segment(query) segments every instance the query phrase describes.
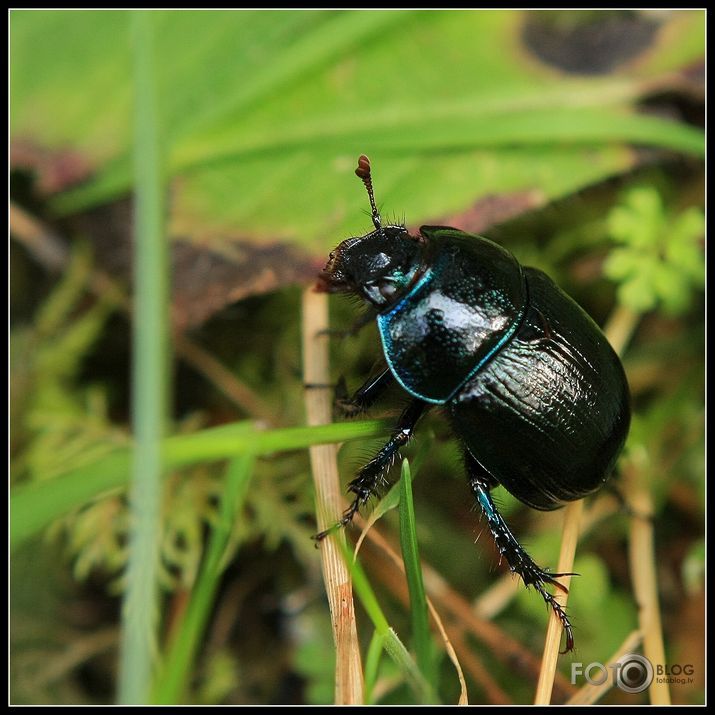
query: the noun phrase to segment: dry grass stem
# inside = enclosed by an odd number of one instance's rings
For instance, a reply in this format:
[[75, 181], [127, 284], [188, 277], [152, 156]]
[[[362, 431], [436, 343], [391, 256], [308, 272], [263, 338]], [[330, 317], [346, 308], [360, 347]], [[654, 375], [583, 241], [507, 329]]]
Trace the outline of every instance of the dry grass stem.
[[[631, 575], [635, 598], [638, 605], [640, 630], [643, 635], [643, 649], [645, 657], [653, 664], [666, 664], [658, 594], [654, 531], [651, 517], [653, 510], [651, 492], [646, 480], [647, 476], [642, 469], [630, 469], [625, 472], [624, 486], [625, 496], [631, 512], [629, 535], [629, 556]], [[636, 326], [639, 316], [626, 308], [620, 307], [614, 314], [607, 329], [607, 334], [615, 349], [620, 353]], [[671, 701], [669, 687], [667, 683], [654, 678], [649, 688], [650, 703], [654, 705], [669, 705]]]
[[[550, 703], [559, 652], [559, 648], [563, 633], [561, 622], [552, 609], [548, 623], [541, 670], [537, 686], [534, 704], [543, 705]], [[564, 523], [560, 555], [557, 569], [558, 573], [567, 573], [572, 570], [583, 509], [583, 500], [569, 503], [564, 510]], [[568, 592], [557, 591], [554, 596], [555, 600], [565, 608], [568, 600]], [[564, 576], [558, 579], [567, 590], [570, 586], [571, 576]]]
[[[655, 554], [654, 531], [651, 518], [653, 508], [651, 496], [647, 486], [642, 484], [638, 474], [631, 473], [626, 480], [628, 504], [632, 511], [630, 520], [629, 541], [629, 557], [632, 583], [639, 610], [640, 629], [643, 635], [643, 649], [645, 657], [654, 665], [666, 663], [659, 604]], [[648, 690], [651, 704], [656, 705], [671, 705], [669, 685], [663, 679], [653, 678]]]
[[[336, 652], [335, 704], [362, 704], [364, 688], [359, 645], [357, 635], [350, 574], [343, 560], [338, 540], [345, 540], [344, 530], [339, 530], [320, 542], [322, 568], [330, 609]], [[329, 381], [328, 337], [318, 334], [328, 327], [328, 307], [327, 296], [309, 289], [304, 290], [302, 302], [302, 326], [304, 381], [307, 385], [327, 385]], [[318, 529], [323, 531], [339, 519], [342, 509], [341, 489], [338, 474], [336, 445], [319, 445], [310, 448], [310, 458], [316, 494], [316, 508]], [[331, 389], [314, 387], [306, 390], [305, 400], [308, 425], [314, 426], [332, 422]]]

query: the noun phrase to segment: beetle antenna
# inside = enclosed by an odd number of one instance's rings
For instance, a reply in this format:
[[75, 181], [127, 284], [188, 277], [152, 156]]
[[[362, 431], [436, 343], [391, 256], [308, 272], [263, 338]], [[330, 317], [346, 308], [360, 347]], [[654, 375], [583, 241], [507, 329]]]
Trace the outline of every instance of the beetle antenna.
[[376, 229], [381, 229], [381, 218], [375, 202], [372, 183], [370, 161], [368, 157], [364, 155], [360, 155], [355, 173], [362, 181], [367, 191], [370, 202], [372, 213], [372, 220]]

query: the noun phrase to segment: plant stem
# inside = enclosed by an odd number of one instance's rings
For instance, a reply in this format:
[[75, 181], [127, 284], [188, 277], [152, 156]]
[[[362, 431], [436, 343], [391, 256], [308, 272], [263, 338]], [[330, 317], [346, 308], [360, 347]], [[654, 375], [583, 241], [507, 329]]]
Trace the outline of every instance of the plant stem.
[[[655, 541], [652, 520], [653, 507], [651, 495], [647, 486], [643, 484], [642, 473], [638, 473], [634, 470], [630, 470], [626, 482], [628, 503], [631, 510], [629, 540], [629, 557], [632, 583], [638, 607], [640, 629], [643, 635], [643, 653], [653, 666], [666, 663], [658, 596], [658, 590], [655, 557]], [[671, 701], [669, 688], [665, 678], [654, 677], [648, 689], [651, 705], [670, 705]]]
[[[563, 633], [561, 622], [552, 610], [550, 614], [542, 661], [542, 666], [537, 687], [534, 704], [543, 705], [550, 703], [559, 652], [559, 646]], [[578, 500], [567, 505], [564, 511], [564, 521], [561, 548], [558, 564], [558, 573], [569, 573], [573, 567], [573, 564], [583, 509], [583, 500]], [[553, 597], [565, 608], [568, 598], [568, 592], [559, 592]], [[564, 576], [558, 579], [567, 590], [570, 586], [571, 576]]]
[[[345, 544], [345, 531], [340, 530], [324, 539], [320, 544], [322, 568], [330, 610], [336, 650], [335, 704], [363, 704], [363, 678], [353, 601], [351, 576], [343, 560], [339, 543]], [[329, 380], [327, 335], [320, 333], [328, 327], [328, 310], [327, 295], [315, 292], [310, 288], [302, 293], [304, 382], [309, 385], [327, 385]], [[310, 458], [316, 493], [317, 527], [322, 531], [337, 521], [341, 513], [342, 504], [337, 462], [337, 445], [310, 446]], [[312, 388], [306, 390], [305, 399], [308, 425], [318, 425], [330, 423], [332, 416], [330, 388]]]

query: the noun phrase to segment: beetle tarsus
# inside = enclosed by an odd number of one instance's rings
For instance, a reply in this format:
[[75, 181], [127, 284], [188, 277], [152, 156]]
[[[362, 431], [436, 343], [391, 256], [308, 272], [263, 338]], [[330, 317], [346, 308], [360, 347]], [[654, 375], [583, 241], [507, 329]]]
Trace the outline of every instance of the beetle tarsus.
[[573, 629], [569, 619], [565, 612], [564, 607], [550, 594], [540, 587], [537, 589], [544, 599], [544, 600], [551, 608], [559, 620], [565, 635], [565, 648], [559, 652], [563, 654], [573, 651], [574, 647], [574, 642]]
[[316, 534], [312, 537], [316, 542], [320, 542], [330, 535], [351, 523], [354, 516], [359, 511], [359, 507], [367, 501], [371, 495], [368, 491], [359, 495], [343, 513], [340, 519], [330, 527]]

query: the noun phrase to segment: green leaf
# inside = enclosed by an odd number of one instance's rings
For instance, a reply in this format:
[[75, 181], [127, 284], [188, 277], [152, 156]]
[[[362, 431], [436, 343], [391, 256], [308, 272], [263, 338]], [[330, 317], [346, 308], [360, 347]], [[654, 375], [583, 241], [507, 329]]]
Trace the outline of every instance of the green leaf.
[[[635, 166], [638, 160], [631, 143], [703, 156], [704, 141], [701, 129], [636, 112], [639, 100], [657, 86], [667, 87], [679, 70], [701, 60], [704, 52], [704, 12], [680, 11], [664, 22], [652, 49], [622, 71], [602, 76], [567, 75], [544, 66], [522, 42], [524, 12], [511, 10], [406, 12], [364, 11], [157, 11], [160, 102], [172, 188], [171, 233], [218, 242], [231, 234], [259, 242], [281, 238], [322, 253], [340, 237], [364, 228], [365, 199], [351, 174], [360, 152], [372, 155], [379, 204], [414, 223], [467, 210], [482, 197], [527, 192], [534, 206]], [[11, 134], [14, 141], [39, 149], [90, 180], [55, 197], [55, 210], [67, 214], [126, 194], [131, 180], [129, 157], [130, 131], [129, 44], [125, 12], [12, 11]]]
[[384, 648], [383, 637], [375, 630], [369, 644], [367, 655], [365, 659], [364, 674], [365, 703], [370, 704], [374, 704], [372, 696], [375, 684], [377, 681], [379, 666], [382, 653]]
[[635, 311], [644, 312], [660, 305], [666, 313], [679, 314], [688, 309], [693, 291], [704, 286], [704, 258], [701, 244], [705, 228], [704, 212], [694, 205], [674, 217], [665, 207], [661, 196], [654, 186], [637, 186], [628, 190], [608, 215], [607, 224], [612, 239], [621, 245], [613, 250], [604, 263], [604, 274], [619, 283], [618, 295], [621, 303]]

